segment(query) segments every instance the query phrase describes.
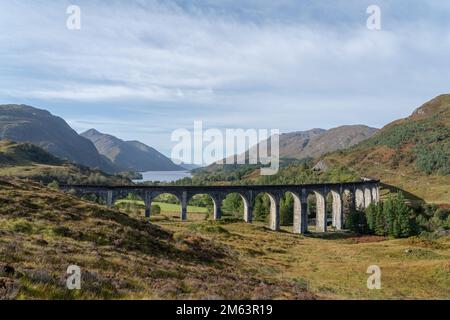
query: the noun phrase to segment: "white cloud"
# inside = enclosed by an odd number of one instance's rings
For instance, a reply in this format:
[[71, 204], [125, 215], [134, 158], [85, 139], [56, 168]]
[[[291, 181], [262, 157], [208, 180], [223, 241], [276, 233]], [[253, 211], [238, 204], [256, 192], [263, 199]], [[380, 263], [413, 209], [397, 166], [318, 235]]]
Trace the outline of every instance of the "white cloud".
[[[133, 101], [138, 101], [136, 121], [147, 112], [145, 125], [173, 127], [173, 123], [185, 127], [195, 120], [204, 120], [207, 125], [223, 127], [238, 126], [289, 129], [305, 129], [315, 126], [328, 127], [355, 121], [379, 126], [400, 115], [405, 115], [421, 102], [447, 90], [450, 82], [450, 33], [428, 15], [412, 24], [410, 18], [396, 19], [399, 13], [394, 5], [383, 4], [383, 29], [380, 33], [365, 29], [365, 7], [358, 2], [338, 2], [344, 6], [338, 11], [332, 2], [320, 5], [320, 10], [308, 10], [312, 2], [305, 5], [304, 10], [296, 10], [297, 1], [268, 2], [247, 1], [238, 9], [229, 11], [230, 2], [207, 2], [211, 7], [202, 7], [199, 3], [182, 6], [169, 2], [145, 1], [125, 2], [79, 1], [82, 12], [82, 30], [69, 32], [65, 27], [67, 1], [58, 2], [22, 0], [0, 4], [0, 100], [34, 99], [46, 103], [75, 103], [98, 106], [127, 100], [126, 108], [133, 108]], [[155, 117], [156, 105], [170, 103], [176, 106]], [[447, 12], [449, 7], [439, 3], [435, 11]], [[337, 19], [333, 14], [352, 18], [335, 23]], [[318, 21], [316, 12], [325, 13], [325, 17]], [[287, 18], [286, 7], [295, 11]], [[189, 106], [191, 113], [183, 112]], [[296, 20], [297, 12], [303, 14]]]

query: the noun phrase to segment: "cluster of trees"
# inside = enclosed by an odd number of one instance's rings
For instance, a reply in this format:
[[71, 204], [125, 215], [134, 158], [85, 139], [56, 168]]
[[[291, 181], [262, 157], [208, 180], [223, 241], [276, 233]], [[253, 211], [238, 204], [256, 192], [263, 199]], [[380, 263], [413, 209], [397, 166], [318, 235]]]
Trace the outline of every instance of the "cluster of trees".
[[207, 212], [210, 214], [214, 213], [213, 212], [214, 205], [213, 201], [210, 196], [209, 196], [205, 194], [197, 194], [199, 195], [194, 195], [190, 200], [188, 204], [192, 206], [202, 207], [207, 208]]
[[417, 210], [417, 214], [416, 221], [422, 233], [444, 233], [450, 229], [450, 210], [433, 204], [428, 204], [421, 207]]
[[243, 215], [244, 210], [244, 206], [242, 198], [238, 193], [233, 193], [231, 194], [230, 194], [223, 200], [222, 205], [222, 211], [226, 213]]
[[450, 141], [442, 144], [422, 145], [416, 146], [415, 151], [417, 156], [416, 161], [418, 168], [428, 174], [436, 173], [442, 175], [446, 175], [450, 174]]
[[256, 196], [253, 209], [253, 215], [255, 220], [264, 220], [266, 219], [270, 212], [270, 199], [268, 195], [266, 194], [260, 194]]
[[445, 232], [450, 229], [450, 211], [446, 209], [437, 207], [436, 205], [425, 205], [414, 210], [406, 205], [402, 193], [399, 193], [395, 196], [390, 196], [386, 201], [375, 204], [371, 204], [364, 212], [360, 211], [352, 211], [348, 216], [346, 220], [346, 228], [354, 232], [362, 234], [370, 234], [400, 238], [408, 237], [422, 233], [428, 233]]
[[110, 175], [97, 170], [92, 170], [80, 169], [74, 166], [70, 166], [66, 167], [63, 167], [51, 169], [47, 168], [43, 168], [26, 176], [27, 178], [45, 185], [53, 183], [62, 184], [76, 184], [99, 185], [112, 185], [131, 184], [130, 180], [122, 176]]
[[395, 197], [390, 195], [386, 201], [375, 204], [371, 204], [366, 210], [365, 213], [367, 221], [367, 226], [370, 233], [382, 236], [390, 236], [398, 238], [408, 237], [418, 233], [412, 209], [405, 204], [404, 198], [402, 193], [398, 193]]
[[290, 225], [293, 223], [294, 203], [294, 199], [292, 193], [288, 193], [280, 199], [280, 224], [283, 225]]

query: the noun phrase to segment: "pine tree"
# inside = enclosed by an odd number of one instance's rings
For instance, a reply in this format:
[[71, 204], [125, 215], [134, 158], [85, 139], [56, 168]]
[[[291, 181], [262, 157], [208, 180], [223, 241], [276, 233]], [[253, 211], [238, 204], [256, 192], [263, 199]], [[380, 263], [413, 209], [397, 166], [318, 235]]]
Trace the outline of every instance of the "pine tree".
[[398, 193], [397, 197], [395, 200], [395, 209], [397, 221], [397, 225], [396, 236], [399, 237], [408, 237], [412, 235], [412, 225], [410, 215], [411, 217], [411, 211], [405, 203], [404, 198], [402, 193]]
[[375, 231], [375, 227], [376, 215], [377, 209], [375, 204], [371, 204], [365, 211], [367, 223], [369, 229], [371, 233], [374, 233]]
[[349, 214], [346, 220], [345, 225], [346, 229], [347, 229], [353, 232], [359, 232], [358, 223], [359, 225], [359, 214], [356, 210], [352, 210]]
[[383, 206], [381, 202], [375, 206], [375, 223], [374, 230], [376, 235], [382, 236], [386, 235], [386, 221], [385, 216], [383, 210]]
[[293, 210], [294, 200], [292, 194], [288, 193], [283, 197], [282, 198], [280, 204], [280, 214], [281, 224], [284, 225], [288, 225], [292, 224], [293, 220]]
[[383, 209], [383, 213], [386, 223], [386, 234], [390, 236], [394, 236], [395, 215], [392, 196], [389, 196], [387, 200], [384, 202]]
[[348, 229], [356, 233], [363, 234], [368, 232], [366, 216], [365, 212], [358, 211], [356, 210], [352, 210], [349, 214], [346, 220], [345, 225], [346, 229]]
[[263, 207], [262, 202], [262, 198], [259, 196], [257, 196], [255, 200], [254, 208], [253, 209], [253, 213], [255, 217], [259, 219], [264, 217]]

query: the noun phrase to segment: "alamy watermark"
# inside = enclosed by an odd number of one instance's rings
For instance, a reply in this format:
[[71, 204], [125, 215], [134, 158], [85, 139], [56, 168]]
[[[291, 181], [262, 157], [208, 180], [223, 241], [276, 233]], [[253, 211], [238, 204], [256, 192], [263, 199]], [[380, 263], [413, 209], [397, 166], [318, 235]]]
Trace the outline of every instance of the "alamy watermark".
[[67, 289], [72, 290], [80, 290], [81, 288], [81, 268], [78, 266], [74, 265], [70, 265], [67, 269], [67, 274], [69, 275], [66, 281], [66, 283]]
[[370, 15], [369, 16], [366, 21], [366, 25], [369, 30], [377, 30], [377, 31], [381, 30], [381, 10], [379, 6], [377, 5], [371, 5], [367, 7], [366, 13]]
[[372, 274], [368, 277], [367, 282], [367, 288], [371, 290], [376, 289], [381, 289], [381, 270], [379, 266], [375, 265], [372, 265], [368, 267], [367, 272], [368, 274]]
[[68, 30], [80, 30], [81, 28], [81, 9], [79, 6], [75, 5], [71, 5], [67, 7], [66, 12], [69, 15], [66, 21], [66, 26]]
[[194, 121], [194, 133], [184, 128], [173, 131], [171, 138], [171, 142], [178, 142], [172, 149], [171, 157], [174, 162], [178, 164], [193, 164], [200, 165], [216, 163], [219, 164], [260, 164], [263, 166], [260, 171], [262, 175], [273, 175], [277, 173], [279, 168], [279, 137], [280, 131], [277, 129], [228, 129], [222, 130], [215, 128], [204, 130], [202, 121]]

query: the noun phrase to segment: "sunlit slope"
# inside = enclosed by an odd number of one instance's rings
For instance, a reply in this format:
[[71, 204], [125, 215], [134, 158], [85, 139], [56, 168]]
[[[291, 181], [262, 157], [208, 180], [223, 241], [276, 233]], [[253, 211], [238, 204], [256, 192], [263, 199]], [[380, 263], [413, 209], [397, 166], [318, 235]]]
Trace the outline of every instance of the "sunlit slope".
[[[124, 213], [91, 203], [29, 181], [24, 181], [14, 178], [0, 178], [0, 298], [10, 298], [67, 299], [141, 298], [154, 299], [217, 299], [250, 299], [254, 298], [269, 299], [285, 298], [296, 299], [309, 299], [315, 297], [294, 281], [267, 278], [261, 273], [240, 265], [236, 252], [224, 245], [192, 233], [176, 233], [150, 223], [143, 216], [134, 218]], [[80, 266], [82, 273], [81, 290], [69, 291], [66, 287], [67, 267], [74, 264]]]
[[338, 163], [349, 167], [362, 175], [381, 179], [383, 182], [393, 185], [429, 202], [442, 203], [450, 203], [450, 95], [446, 94], [435, 98], [414, 111], [412, 115], [407, 118], [395, 121], [387, 125], [372, 137], [352, 148], [328, 154], [322, 158], [329, 163]]

